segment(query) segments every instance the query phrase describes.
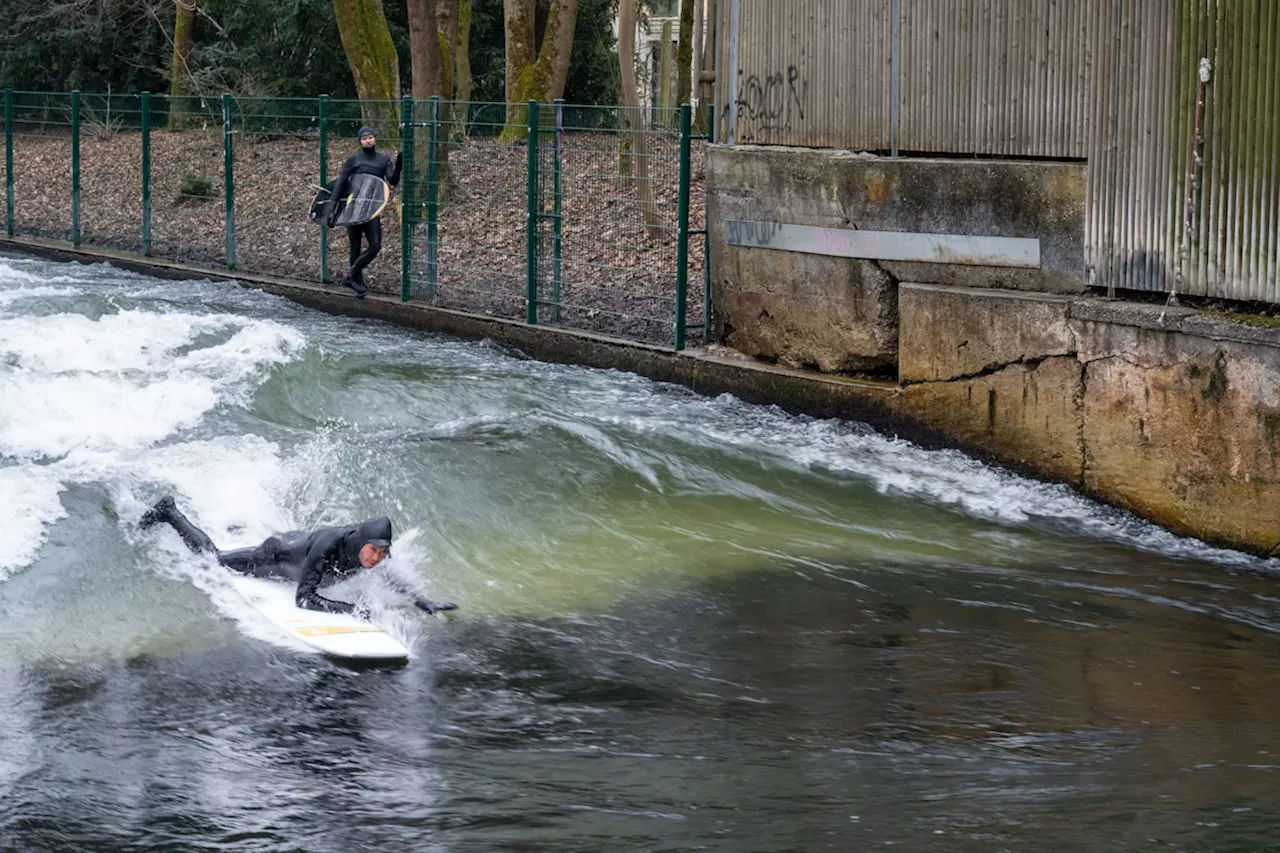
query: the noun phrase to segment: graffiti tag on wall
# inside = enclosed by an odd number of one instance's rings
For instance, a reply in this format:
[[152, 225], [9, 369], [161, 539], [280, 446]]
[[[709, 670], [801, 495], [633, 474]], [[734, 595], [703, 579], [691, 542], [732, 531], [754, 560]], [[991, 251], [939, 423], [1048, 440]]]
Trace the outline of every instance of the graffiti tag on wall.
[[764, 138], [771, 134], [791, 132], [795, 123], [804, 121], [808, 94], [808, 84], [795, 65], [789, 65], [786, 70], [764, 75], [748, 74], [740, 70], [738, 74], [738, 89], [734, 104], [736, 111], [735, 140], [739, 143], [750, 143]]

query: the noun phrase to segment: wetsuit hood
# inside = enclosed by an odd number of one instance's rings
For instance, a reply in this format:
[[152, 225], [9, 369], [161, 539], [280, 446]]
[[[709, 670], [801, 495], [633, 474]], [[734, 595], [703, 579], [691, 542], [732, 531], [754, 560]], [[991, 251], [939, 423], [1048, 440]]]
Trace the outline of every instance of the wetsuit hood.
[[357, 529], [354, 541], [358, 548], [366, 544], [370, 544], [381, 547], [390, 547], [392, 536], [392, 526], [388, 517], [378, 517], [364, 521]]

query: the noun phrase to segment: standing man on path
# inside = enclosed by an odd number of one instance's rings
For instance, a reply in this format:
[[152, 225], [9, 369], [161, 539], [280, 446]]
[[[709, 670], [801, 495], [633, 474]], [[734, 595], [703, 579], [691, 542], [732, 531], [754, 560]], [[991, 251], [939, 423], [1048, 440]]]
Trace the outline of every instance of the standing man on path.
[[[362, 126], [358, 132], [361, 150], [347, 158], [335, 183], [332, 198], [336, 200], [344, 197], [348, 192], [351, 179], [355, 174], [369, 174], [383, 179], [392, 187], [397, 186], [400, 180], [402, 163], [401, 156], [402, 152], [398, 153], [394, 162], [385, 154], [377, 152], [375, 134], [369, 126]], [[363, 270], [379, 254], [382, 243], [382, 226], [380, 216], [362, 224], [347, 226], [349, 245], [349, 270], [343, 282], [354, 291], [357, 297], [364, 297], [366, 290], [363, 281]], [[329, 214], [328, 227], [333, 228], [337, 204]], [[362, 249], [362, 239], [367, 241], [367, 248]]]

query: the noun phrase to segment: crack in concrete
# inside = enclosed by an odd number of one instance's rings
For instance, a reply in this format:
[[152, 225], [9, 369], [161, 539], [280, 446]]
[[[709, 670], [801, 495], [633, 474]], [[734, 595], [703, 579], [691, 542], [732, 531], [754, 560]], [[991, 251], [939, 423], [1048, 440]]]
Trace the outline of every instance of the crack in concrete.
[[901, 386], [906, 387], [918, 385], [941, 384], [966, 381], [988, 377], [999, 373], [1011, 367], [1020, 366], [1025, 366], [1033, 370], [1051, 358], [1069, 358], [1075, 354], [1068, 352], [1036, 356], [1025, 356], [1015, 361], [999, 362], [988, 364], [977, 371], [943, 379], [904, 381]]

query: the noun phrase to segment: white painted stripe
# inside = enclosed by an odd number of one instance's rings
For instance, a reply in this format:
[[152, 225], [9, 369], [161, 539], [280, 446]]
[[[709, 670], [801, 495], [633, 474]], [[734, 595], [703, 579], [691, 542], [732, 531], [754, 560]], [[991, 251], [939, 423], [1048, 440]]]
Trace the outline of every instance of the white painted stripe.
[[806, 226], [768, 222], [725, 220], [726, 237], [730, 245], [762, 248], [838, 257], [967, 265], [1033, 268], [1041, 267], [1040, 244], [1039, 239], [904, 232], [869, 231]]

